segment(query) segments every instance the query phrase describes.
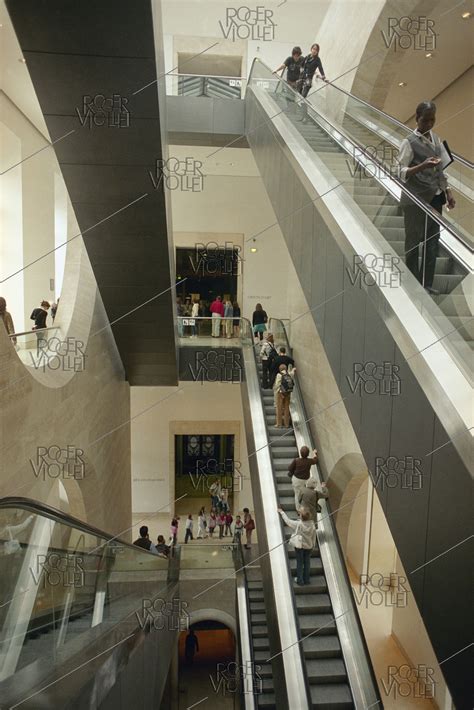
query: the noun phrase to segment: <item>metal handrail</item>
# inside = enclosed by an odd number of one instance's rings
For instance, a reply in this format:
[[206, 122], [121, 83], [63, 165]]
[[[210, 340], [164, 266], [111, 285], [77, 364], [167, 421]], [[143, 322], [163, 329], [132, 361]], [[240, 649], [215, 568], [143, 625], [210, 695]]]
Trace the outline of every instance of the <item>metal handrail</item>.
[[[326, 81], [339, 91], [370, 108], [370, 109], [383, 116], [400, 127], [404, 128], [406, 130], [410, 131], [410, 129], [401, 121], [372, 105], [366, 101], [346, 90], [334, 84], [330, 81]], [[467, 159], [452, 151], [451, 154], [454, 159], [462, 163], [473, 170], [474, 164]]]
[[10, 338], [23, 336], [24, 335], [34, 334], [39, 332], [43, 332], [53, 330], [58, 330], [60, 326], [51, 326], [44, 328], [40, 328], [32, 330], [21, 332], [9, 334], [8, 335]]
[[245, 710], [256, 710], [257, 706], [257, 702], [255, 697], [254, 674], [256, 667], [251, 636], [251, 625], [250, 602], [248, 588], [248, 582], [245, 561], [243, 555], [241, 543], [235, 546], [236, 586], [236, 616], [238, 620], [240, 657], [240, 662], [241, 666], [247, 669], [250, 662], [252, 686], [252, 693], [243, 692], [244, 699], [243, 706]]
[[[321, 501], [323, 512], [319, 521], [317, 533], [319, 549], [339, 637], [348, 680], [354, 700], [356, 708], [382, 707], [378, 687], [364, 633], [356, 607], [355, 600], [335, 524], [330, 508], [329, 501], [326, 499]], [[300, 384], [296, 376], [292, 397], [290, 401], [290, 409], [298, 450], [305, 444], [311, 450], [315, 449], [313, 438], [308, 423], [309, 419], [306, 412]], [[291, 347], [284, 323], [279, 319], [273, 318], [269, 320], [280, 324], [280, 329], [283, 334], [287, 351], [291, 353]], [[319, 484], [325, 480], [321, 472], [320, 461], [316, 464]], [[355, 620], [355, 627], [350, 628], [350, 619]], [[329, 513], [325, 514], [328, 507]]]
[[191, 74], [175, 72], [169, 72], [166, 76], [177, 76], [203, 78], [232, 79], [246, 81], [246, 77], [232, 76], [221, 75], [199, 74]]
[[[472, 253], [474, 253], [474, 246], [468, 242], [460, 232], [449, 222], [432, 207], [408, 190], [401, 180], [395, 177], [388, 172], [383, 164], [376, 160], [373, 154], [367, 152], [366, 148], [358, 143], [355, 139], [348, 135], [341, 126], [335, 126], [331, 121], [324, 116], [321, 116], [308, 99], [303, 97], [291, 87], [280, 77], [274, 74], [272, 70], [261, 60], [256, 57], [253, 61], [249, 79], [251, 78], [255, 63], [259, 62], [275, 76], [277, 81], [282, 83], [286, 89], [293, 92], [298, 96], [300, 101], [305, 103], [311, 111], [328, 124], [332, 129], [338, 133], [355, 149], [363, 154], [369, 161], [372, 164], [376, 163], [379, 170], [384, 173], [384, 179], [392, 182], [404, 193], [408, 196], [410, 200], [426, 213], [444, 229], [460, 242]], [[354, 158], [363, 166], [360, 156], [357, 157], [354, 149]], [[381, 182], [378, 176], [373, 176], [377, 181]], [[257, 78], [260, 80], [266, 80], [259, 77]], [[342, 146], [347, 153], [347, 149]]]
[[259, 495], [254, 496], [254, 500], [261, 498], [263, 518], [260, 523], [265, 525], [268, 547], [268, 558], [271, 570], [271, 582], [275, 600], [275, 618], [282, 647], [280, 652], [284, 671], [286, 691], [290, 709], [309, 710], [311, 705], [309, 688], [304, 666], [302, 647], [299, 636], [299, 630], [288, 556], [286, 552], [283, 528], [277, 509], [278, 498], [269, 449], [269, 445], [256, 362], [255, 348], [251, 352], [244, 350], [245, 368], [248, 375], [246, 381], [249, 401], [252, 405], [251, 415], [254, 429], [255, 460], [259, 473], [254, 484], [259, 487]]
[[138, 547], [121, 539], [117, 536], [110, 537], [109, 534], [91, 525], [42, 502], [23, 497], [9, 496], [0, 499], [0, 509], [17, 507], [49, 518], [58, 523], [68, 525], [88, 534], [103, 538], [106, 543], [115, 542], [120, 545], [130, 548], [135, 552], [140, 551], [149, 554], [156, 559], [163, 559], [143, 548]]

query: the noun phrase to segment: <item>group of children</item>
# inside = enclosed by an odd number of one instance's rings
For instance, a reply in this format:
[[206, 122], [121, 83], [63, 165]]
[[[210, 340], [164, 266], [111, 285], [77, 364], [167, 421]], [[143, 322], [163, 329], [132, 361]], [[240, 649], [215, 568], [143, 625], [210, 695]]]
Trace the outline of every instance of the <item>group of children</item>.
[[[198, 514], [198, 526], [196, 539], [213, 538], [217, 528], [219, 529], [218, 538], [221, 539], [228, 536], [232, 537], [232, 542], [236, 543], [240, 543], [243, 532], [246, 531], [246, 549], [250, 549], [252, 531], [255, 529], [255, 524], [248, 508], [244, 508], [244, 520], [240, 515], [236, 515], [235, 522], [229, 509], [218, 511], [213, 508], [208, 518], [203, 505]], [[194, 521], [192, 513], [186, 518], [184, 543], [187, 544], [189, 540], [193, 540]], [[172, 518], [170, 531], [173, 546], [177, 544], [178, 537], [179, 517]]]

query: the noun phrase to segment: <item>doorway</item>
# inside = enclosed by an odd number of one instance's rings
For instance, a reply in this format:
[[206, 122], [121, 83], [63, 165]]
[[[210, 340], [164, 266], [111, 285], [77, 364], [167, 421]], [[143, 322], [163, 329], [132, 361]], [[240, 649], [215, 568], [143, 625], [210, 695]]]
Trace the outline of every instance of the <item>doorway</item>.
[[236, 644], [233, 632], [223, 623], [213, 620], [204, 620], [192, 624], [188, 630], [181, 632], [178, 643], [179, 673], [178, 683], [179, 689], [179, 710], [185, 710], [205, 698], [212, 698], [212, 702], [205, 706], [225, 710], [234, 710], [239, 700], [239, 694], [237, 690], [238, 683], [235, 678]]
[[202, 316], [210, 316], [209, 306], [218, 294], [225, 300], [233, 301], [237, 299], [238, 287], [238, 277], [241, 272], [241, 260], [240, 247], [227, 244], [221, 246], [214, 242], [198, 244], [193, 248], [176, 248], [176, 266], [177, 282], [184, 281], [176, 287], [176, 295], [181, 298], [181, 302], [184, 306], [184, 316], [190, 316], [193, 297], [200, 301]]

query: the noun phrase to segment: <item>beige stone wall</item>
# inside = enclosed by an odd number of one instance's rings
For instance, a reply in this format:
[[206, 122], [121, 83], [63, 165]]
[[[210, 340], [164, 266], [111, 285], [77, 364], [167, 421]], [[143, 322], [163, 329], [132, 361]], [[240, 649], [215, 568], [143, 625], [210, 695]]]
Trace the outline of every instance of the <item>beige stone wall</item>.
[[[58, 328], [56, 335], [64, 341], [67, 337], [84, 343], [84, 371], [61, 369], [35, 369], [27, 352], [14, 350], [4, 329], [0, 327], [0, 395], [1, 425], [0, 496], [21, 496], [44, 502], [64, 510], [110, 533], [117, 534], [130, 528], [131, 517], [130, 446], [130, 413], [129, 388], [91, 268], [82, 240], [79, 236], [70, 242], [67, 249], [65, 276], [60, 305], [55, 324]], [[37, 462], [37, 447], [72, 447], [83, 450], [83, 479], [55, 477], [57, 469], [52, 467], [36, 476], [31, 461]], [[74, 216], [70, 209], [69, 238], [79, 233]]]

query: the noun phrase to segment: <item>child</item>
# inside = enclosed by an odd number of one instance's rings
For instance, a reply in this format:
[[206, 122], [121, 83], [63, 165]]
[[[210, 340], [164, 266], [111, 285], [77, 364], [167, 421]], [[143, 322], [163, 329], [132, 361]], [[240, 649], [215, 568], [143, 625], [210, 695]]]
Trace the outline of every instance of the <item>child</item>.
[[199, 512], [198, 517], [198, 530], [197, 539], [202, 539], [207, 537], [206, 529], [207, 525], [207, 521], [204, 507], [202, 507]]
[[234, 528], [234, 535], [233, 542], [239, 544], [241, 543], [241, 537], [244, 526], [240, 515], [237, 515], [236, 518]]
[[184, 543], [187, 544], [189, 539], [193, 540], [193, 521], [192, 516], [190, 513], [186, 521], [185, 536]]
[[174, 545], [178, 544], [177, 543], [177, 537], [178, 533], [179, 517], [177, 517], [172, 519], [170, 528], [172, 543]]
[[226, 513], [225, 520], [225, 536], [229, 535], [232, 536], [232, 531], [231, 527], [233, 520], [230, 510]]
[[212, 509], [212, 510], [209, 517], [209, 535], [212, 539], [214, 531], [217, 523], [217, 517], [214, 509]]
[[219, 527], [219, 539], [223, 539], [224, 530], [226, 523], [226, 513], [223, 511], [219, 514], [217, 522]]

